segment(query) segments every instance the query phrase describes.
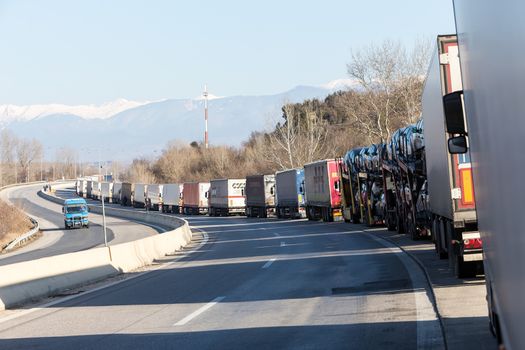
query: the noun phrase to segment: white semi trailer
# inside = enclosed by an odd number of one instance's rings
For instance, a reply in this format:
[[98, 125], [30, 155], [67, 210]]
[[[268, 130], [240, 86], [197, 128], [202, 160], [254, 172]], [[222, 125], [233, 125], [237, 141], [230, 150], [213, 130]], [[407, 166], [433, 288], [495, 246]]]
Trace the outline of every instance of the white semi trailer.
[[431, 230], [437, 251], [441, 258], [448, 257], [457, 277], [470, 277], [482, 272], [482, 243], [477, 225], [475, 197], [472, 182], [472, 169], [469, 151], [463, 154], [450, 154], [447, 150], [447, 138], [451, 135], [445, 127], [445, 117], [443, 107], [443, 96], [454, 91], [461, 91], [462, 87], [457, 38], [454, 34], [438, 36], [436, 48], [432, 57], [422, 96], [422, 115], [424, 122], [424, 130], [426, 165], [426, 170], [428, 183], [429, 207], [431, 214]]
[[525, 333], [523, 327], [525, 320], [525, 241], [523, 213], [524, 185], [523, 138], [525, 134], [525, 70], [523, 64], [525, 57], [525, 22], [522, 17], [525, 12], [525, 1], [466, 0], [454, 0], [454, 5], [464, 92], [463, 97], [459, 94], [447, 96], [444, 101], [448, 127], [464, 128], [462, 106], [465, 111], [467, 130], [457, 130], [449, 141], [449, 150], [462, 153], [468, 145], [472, 157], [474, 186], [476, 195], [478, 226], [484, 244], [484, 261], [489, 311], [492, 329], [506, 349], [525, 349]]

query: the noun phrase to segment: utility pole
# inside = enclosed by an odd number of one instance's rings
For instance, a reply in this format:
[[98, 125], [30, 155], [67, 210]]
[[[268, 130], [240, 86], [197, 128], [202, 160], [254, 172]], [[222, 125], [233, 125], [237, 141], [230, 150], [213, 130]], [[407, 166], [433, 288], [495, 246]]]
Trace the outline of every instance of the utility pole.
[[208, 96], [207, 85], [205, 85], [203, 94], [204, 98], [205, 114], [205, 135], [204, 139], [205, 143], [205, 148], [208, 149]]

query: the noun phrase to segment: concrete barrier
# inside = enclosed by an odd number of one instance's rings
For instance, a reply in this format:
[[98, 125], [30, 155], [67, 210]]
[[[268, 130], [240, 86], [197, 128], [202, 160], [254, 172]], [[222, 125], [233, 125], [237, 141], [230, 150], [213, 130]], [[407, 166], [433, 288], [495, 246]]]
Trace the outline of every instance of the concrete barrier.
[[[106, 247], [95, 248], [78, 252], [53, 256], [30, 261], [0, 266], [0, 310], [19, 305], [32, 300], [58, 293], [58, 292], [124, 272], [130, 271], [149, 264], [155, 260], [179, 250], [190, 242], [192, 237], [191, 231], [186, 221], [172, 216], [149, 212], [144, 212], [106, 207], [106, 215], [154, 224], [173, 228], [173, 230], [157, 235], [144, 238], [134, 241]], [[58, 204], [62, 204], [64, 200], [39, 191], [41, 196]], [[90, 211], [95, 212], [102, 209], [97, 205], [90, 205]]]

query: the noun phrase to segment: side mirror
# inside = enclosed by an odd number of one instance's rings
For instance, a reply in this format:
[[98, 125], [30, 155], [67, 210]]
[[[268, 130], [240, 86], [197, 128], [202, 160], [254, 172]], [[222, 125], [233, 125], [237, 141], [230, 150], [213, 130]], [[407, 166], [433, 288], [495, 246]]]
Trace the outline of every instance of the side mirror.
[[448, 143], [448, 147], [449, 153], [454, 154], [463, 154], [467, 152], [467, 143], [466, 136], [462, 135], [461, 136], [457, 136], [455, 137], [449, 138]]
[[340, 180], [338, 180], [334, 182], [334, 188], [338, 193], [340, 190]]
[[245, 196], [245, 192], [244, 189], [241, 189], [241, 195], [244, 196]]
[[209, 198], [209, 191], [206, 191], [205, 194], [205, 198]]
[[456, 91], [448, 94], [443, 97], [443, 104], [446, 122], [447, 132], [453, 134], [466, 134], [464, 118], [463, 105], [462, 99], [463, 91]]
[[271, 187], [270, 192], [271, 195], [274, 195], [274, 187]]
[[299, 188], [299, 192], [302, 194], [304, 194], [304, 191], [303, 186], [300, 186]]

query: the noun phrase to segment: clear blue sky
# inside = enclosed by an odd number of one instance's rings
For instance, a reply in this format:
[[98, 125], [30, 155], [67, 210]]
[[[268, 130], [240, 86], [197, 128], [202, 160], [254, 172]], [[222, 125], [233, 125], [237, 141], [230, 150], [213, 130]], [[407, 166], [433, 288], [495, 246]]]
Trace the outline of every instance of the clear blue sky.
[[99, 0], [0, 0], [0, 104], [64, 103], [68, 104], [101, 103], [121, 97], [134, 100], [193, 97], [200, 95], [205, 82], [215, 95], [266, 94], [281, 92], [300, 84], [315, 85], [345, 77], [351, 50], [373, 42], [377, 43], [387, 38], [401, 41], [409, 46], [418, 37], [431, 38], [440, 33], [445, 34], [454, 32], [452, 0], [382, 0], [372, 1], [340, 0], [304, 1], [268, 0], [261, 1]]

